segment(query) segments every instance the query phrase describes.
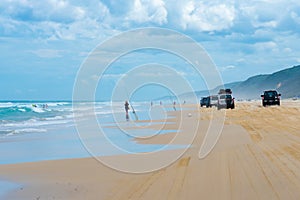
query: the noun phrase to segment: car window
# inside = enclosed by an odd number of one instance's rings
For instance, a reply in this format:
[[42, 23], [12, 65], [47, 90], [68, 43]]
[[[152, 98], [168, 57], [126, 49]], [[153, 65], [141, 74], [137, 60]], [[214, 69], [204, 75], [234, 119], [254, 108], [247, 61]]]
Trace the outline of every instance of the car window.
[[221, 95], [220, 98], [221, 99], [225, 99], [226, 96], [225, 95]]
[[212, 97], [212, 100], [218, 100], [218, 97], [214, 97], [216, 96]]
[[268, 91], [267, 93], [266, 91], [264, 95], [267, 97], [271, 98], [277, 96], [277, 92], [275, 91]]

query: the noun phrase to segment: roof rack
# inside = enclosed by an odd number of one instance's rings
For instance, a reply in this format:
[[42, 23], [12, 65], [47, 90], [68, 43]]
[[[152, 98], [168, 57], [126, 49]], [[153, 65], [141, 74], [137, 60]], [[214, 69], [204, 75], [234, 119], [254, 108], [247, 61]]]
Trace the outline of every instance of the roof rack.
[[220, 89], [218, 94], [232, 94], [232, 90], [230, 89]]

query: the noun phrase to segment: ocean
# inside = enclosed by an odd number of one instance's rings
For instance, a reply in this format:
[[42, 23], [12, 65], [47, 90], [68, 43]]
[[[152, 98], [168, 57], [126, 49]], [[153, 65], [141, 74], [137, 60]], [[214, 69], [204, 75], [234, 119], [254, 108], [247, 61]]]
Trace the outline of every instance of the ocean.
[[72, 102], [28, 102], [25, 101], [21, 102], [0, 102], [0, 137], [14, 135], [18, 134], [33, 133], [39, 132], [38, 133], [46, 132], [51, 129], [69, 125], [73, 122], [72, 106]]
[[[134, 115], [132, 106], [129, 115], [129, 120], [126, 119], [124, 108], [124, 102], [92, 102], [81, 102], [73, 103], [69, 101], [51, 101], [47, 102], [19, 101], [12, 101], [10, 102], [0, 102], [0, 149], [1, 155], [0, 160], [0, 164], [7, 164], [48, 160], [75, 158], [79, 158], [95, 156], [114, 155], [122, 153], [134, 153], [154, 151], [161, 149], [164, 145], [151, 145], [139, 144], [135, 142], [134, 137], [144, 137], [171, 132], [175, 132], [178, 130], [154, 130], [145, 128], [143, 131], [139, 130], [129, 129], [125, 131], [121, 128], [109, 128], [117, 124], [126, 127], [146, 126], [157, 123], [162, 123], [157, 121], [150, 122], [144, 120], [158, 120], [168, 118], [166, 111], [173, 110], [172, 106], [161, 106], [157, 102], [152, 106], [147, 102], [134, 102], [132, 104], [136, 113]], [[74, 121], [74, 108], [81, 114], [77, 116], [76, 120], [89, 122], [90, 117], [95, 115], [97, 120], [105, 135], [104, 137], [93, 130], [86, 130], [93, 135], [92, 139], [86, 139], [84, 133], [79, 134]], [[122, 149], [122, 151], [117, 151], [108, 145], [107, 140]], [[95, 152], [88, 151], [87, 143], [97, 147]], [[175, 146], [171, 148], [181, 148], [181, 146]]]

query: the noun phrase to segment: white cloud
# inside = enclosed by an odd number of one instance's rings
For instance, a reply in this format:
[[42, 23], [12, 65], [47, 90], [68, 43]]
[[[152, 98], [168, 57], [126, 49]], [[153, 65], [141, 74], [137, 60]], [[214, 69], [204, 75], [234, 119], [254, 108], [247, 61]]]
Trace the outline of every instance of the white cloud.
[[[44, 38], [73, 40], [79, 38], [91, 38], [106, 37], [112, 35], [117, 31], [125, 30], [142, 26], [153, 25], [169, 28], [174, 28], [180, 31], [186, 31], [195, 30], [201, 32], [232, 31], [233, 34], [244, 28], [243, 33], [247, 34], [251, 34], [257, 30], [268, 31], [276, 29], [283, 25], [285, 29], [293, 29], [292, 27], [286, 26], [283, 20], [291, 20], [300, 23], [300, 17], [295, 7], [300, 5], [299, 1], [293, 0], [289, 2], [283, 0], [269, 1], [247, 1], [219, 0], [207, 1], [185, 0], [178, 1], [168, 0], [137, 0], [125, 1], [121, 3], [117, 1], [93, 0], [86, 1], [78, 0], [45, 0], [41, 1], [31, 0], [0, 0], [0, 34], [12, 36], [14, 35], [38, 37]], [[285, 8], [288, 12], [277, 13], [281, 8]]]
[[38, 57], [45, 58], [53, 58], [62, 57], [62, 53], [65, 52], [61, 50], [49, 49], [38, 49], [40, 50], [31, 51], [31, 53], [32, 53], [38, 56]]
[[235, 17], [235, 11], [234, 7], [230, 5], [222, 4], [209, 5], [201, 2], [190, 1], [183, 5], [181, 16], [181, 25], [184, 30], [188, 29], [192, 29], [200, 31], [219, 31], [230, 28], [233, 24]]
[[39, 37], [45, 38], [53, 40], [58, 39], [74, 39], [82, 37], [85, 38], [94, 38], [106, 32], [105, 29], [110, 29], [109, 24], [110, 16], [109, 11], [105, 5], [98, 1], [93, 0], [83, 5], [79, 6], [74, 3], [74, 1], [64, 0], [45, 0], [41, 1], [27, 0], [3, 0], [0, 4], [0, 10], [4, 11], [0, 16], [0, 22], [4, 22], [0, 26], [0, 34], [8, 35], [12, 36], [16, 35]]
[[283, 51], [285, 53], [289, 53], [293, 52], [291, 48], [284, 48]]
[[76, 20], [84, 18], [86, 12], [81, 7], [73, 5], [67, 0], [45, 0], [41, 1], [27, 0], [3, 0], [0, 4], [0, 8], [2, 8], [5, 14], [15, 19], [23, 21], [28, 21], [26, 20], [35, 21], [54, 21], [58, 22], [69, 23]]
[[126, 19], [130, 21], [133, 21], [137, 23], [146, 23], [151, 22], [160, 25], [167, 23], [167, 15], [168, 13], [165, 7], [165, 5], [164, 1], [160, 0], [134, 0], [134, 3], [132, 9], [130, 10], [128, 15]]
[[300, 24], [300, 16], [295, 12], [291, 12], [290, 17], [291, 15], [291, 17], [296, 23]]
[[245, 1], [239, 2], [239, 6], [238, 6], [240, 18], [246, 22], [250, 22], [254, 29], [259, 28], [274, 29], [272, 30], [279, 29], [294, 29], [288, 24], [292, 19], [297, 22], [300, 23], [298, 16], [297, 11], [300, 5], [300, 2], [296, 0], [291, 0], [287, 1], [283, 0], [261, 0], [259, 1]]
[[[119, 79], [127, 74], [103, 74], [100, 79], [104, 78], [111, 79]], [[98, 79], [100, 77], [97, 77], [97, 81]]]
[[278, 51], [278, 46], [275, 42], [271, 41], [269, 42], [262, 42], [254, 44], [255, 47], [257, 51]]
[[241, 63], [245, 62], [246, 61], [245, 58], [238, 58], [236, 61], [236, 62]]
[[221, 67], [220, 69], [222, 72], [235, 69], [237, 67], [233, 65], [227, 65], [229, 66]]
[[260, 22], [253, 22], [253, 26], [256, 28], [264, 27], [267, 28], [276, 28], [278, 24], [278, 21], [274, 20], [270, 20], [272, 21]]

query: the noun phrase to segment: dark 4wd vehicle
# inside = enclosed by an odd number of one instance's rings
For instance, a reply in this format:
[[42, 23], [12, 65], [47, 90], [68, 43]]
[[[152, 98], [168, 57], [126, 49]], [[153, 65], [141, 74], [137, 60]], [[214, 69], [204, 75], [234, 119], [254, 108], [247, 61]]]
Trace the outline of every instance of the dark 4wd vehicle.
[[262, 104], [263, 106], [270, 105], [276, 105], [280, 106], [280, 98], [281, 94], [278, 94], [277, 91], [273, 90], [267, 90], [269, 91], [264, 91], [264, 93], [265, 94], [261, 95], [262, 99]]
[[206, 97], [202, 97], [200, 101], [200, 105], [201, 107], [205, 105], [206, 107], [208, 104], [208, 98]]
[[227, 109], [229, 108], [234, 109], [235, 107], [234, 99], [231, 94], [219, 94], [218, 97], [218, 104], [217, 106], [218, 110], [222, 108], [226, 108]]

